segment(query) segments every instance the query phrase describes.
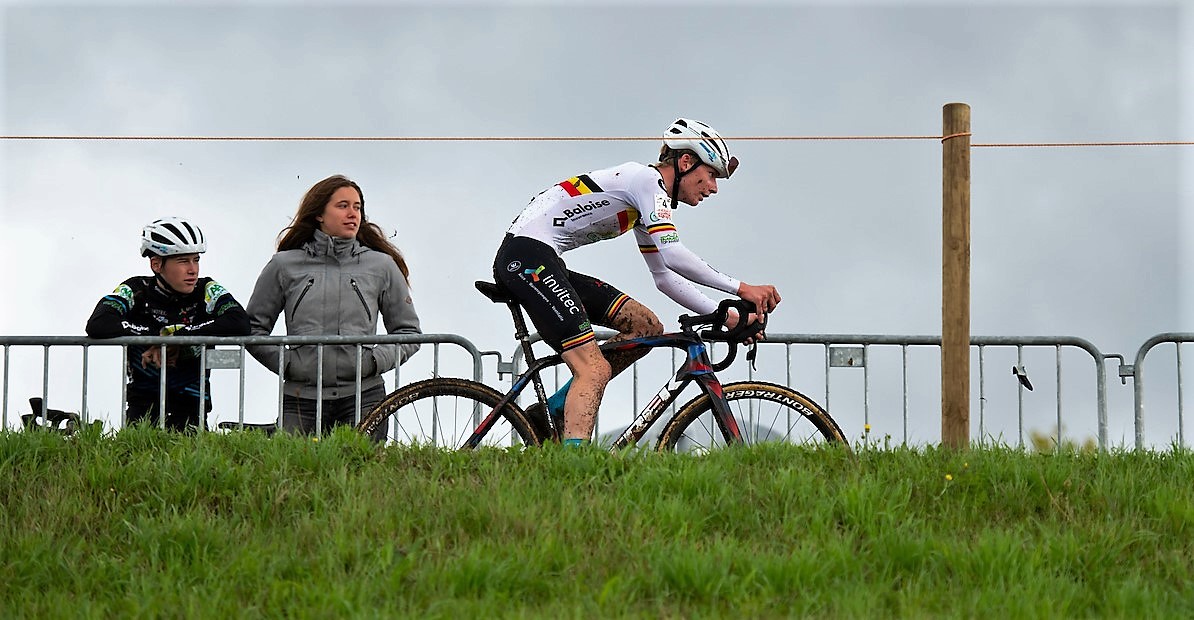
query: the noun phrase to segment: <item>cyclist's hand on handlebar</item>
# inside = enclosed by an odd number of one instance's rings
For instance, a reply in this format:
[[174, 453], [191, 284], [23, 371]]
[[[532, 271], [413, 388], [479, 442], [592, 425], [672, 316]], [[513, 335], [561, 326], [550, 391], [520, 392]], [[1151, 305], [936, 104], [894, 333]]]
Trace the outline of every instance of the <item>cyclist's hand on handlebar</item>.
[[[727, 330], [732, 330], [740, 323], [740, 317], [736, 308], [730, 308], [727, 314], [726, 320], [724, 324]], [[766, 323], [766, 315], [762, 315], [754, 313], [750, 313], [747, 318], [747, 324], [750, 325], [757, 323]], [[743, 341], [743, 343], [749, 345], [765, 339], [765, 332], [760, 330], [756, 335]]]
[[742, 282], [739, 287], [738, 296], [747, 301], [753, 302], [761, 314], [767, 314], [775, 310], [781, 300], [781, 298], [776, 288], [772, 285], [752, 285]]
[[723, 326], [728, 330], [734, 329], [737, 325], [739, 321], [739, 314], [736, 308], [729, 308], [727, 312], [726, 319]]
[[746, 340], [744, 344], [751, 345], [766, 339], [765, 331], [767, 315], [765, 314], [757, 314], [751, 313], [748, 318], [750, 324], [758, 323], [763, 325], [762, 329], [759, 330], [757, 334]]

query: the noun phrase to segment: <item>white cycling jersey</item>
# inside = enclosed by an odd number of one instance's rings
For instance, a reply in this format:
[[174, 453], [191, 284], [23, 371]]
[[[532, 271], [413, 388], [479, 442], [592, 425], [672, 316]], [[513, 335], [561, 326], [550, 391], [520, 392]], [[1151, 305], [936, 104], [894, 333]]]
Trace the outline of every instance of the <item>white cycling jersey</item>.
[[672, 219], [671, 199], [664, 188], [661, 176], [654, 167], [634, 162], [629, 162], [610, 168], [591, 172], [560, 182], [537, 195], [512, 223], [507, 233], [540, 240], [559, 254], [584, 245], [617, 237], [633, 229], [639, 249], [659, 290], [691, 311], [703, 314], [716, 310], [716, 303], [698, 290], [693, 282], [731, 294], [737, 294], [740, 281], [715, 270], [683, 245]]

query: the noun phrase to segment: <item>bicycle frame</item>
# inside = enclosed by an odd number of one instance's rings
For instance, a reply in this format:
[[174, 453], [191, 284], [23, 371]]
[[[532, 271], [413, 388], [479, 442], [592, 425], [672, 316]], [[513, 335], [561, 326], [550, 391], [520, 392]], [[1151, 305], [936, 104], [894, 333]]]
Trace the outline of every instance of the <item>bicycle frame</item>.
[[[713, 371], [705, 342], [698, 335], [684, 332], [674, 332], [660, 335], [635, 338], [601, 345], [601, 351], [625, 351], [643, 348], [651, 349], [669, 347], [684, 350], [687, 357], [676, 373], [647, 404], [628, 427], [611, 445], [611, 451], [638, 443], [649, 428], [664, 415], [666, 408], [673, 403], [690, 383], [696, 382], [712, 402], [719, 428], [728, 443], [742, 443], [741, 432], [724, 398], [722, 385]], [[544, 369], [564, 362], [559, 353], [529, 362], [528, 368], [512, 382], [512, 387], [480, 423], [465, 443], [465, 447], [476, 448], [498, 419], [497, 412], [517, 398], [528, 385], [538, 381], [538, 374]]]

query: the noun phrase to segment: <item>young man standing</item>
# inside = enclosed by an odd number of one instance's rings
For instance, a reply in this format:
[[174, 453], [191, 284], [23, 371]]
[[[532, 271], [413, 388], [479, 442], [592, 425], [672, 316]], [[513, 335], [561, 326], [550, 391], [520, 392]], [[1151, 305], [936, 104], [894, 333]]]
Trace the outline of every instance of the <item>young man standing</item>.
[[[245, 311], [229, 292], [211, 278], [199, 277], [199, 259], [206, 249], [205, 237], [199, 227], [183, 218], [172, 217], [156, 220], [142, 229], [141, 256], [148, 257], [153, 276], [134, 276], [124, 281], [110, 294], [101, 299], [87, 323], [86, 334], [93, 338], [111, 338], [123, 336], [158, 335], [235, 336], [249, 334], [249, 319]], [[166, 360], [161, 359], [161, 346], [129, 346], [126, 425], [145, 420], [157, 425], [159, 417], [161, 374], [165, 369], [167, 387], [165, 421], [167, 429], [182, 431], [206, 426], [206, 413], [211, 410], [210, 380], [199, 372], [199, 346], [166, 346]], [[200, 381], [204, 381], [204, 403], [199, 402]]]
[[[680, 118], [665, 131], [658, 163], [648, 165], [632, 162], [570, 178], [540, 192], [510, 225], [493, 265], [495, 279], [520, 301], [546, 343], [560, 352], [574, 378], [548, 401], [552, 416], [563, 414], [565, 443], [574, 445], [590, 440], [603, 393], [610, 380], [644, 354], [646, 350], [601, 354], [591, 325], [607, 326], [620, 332], [610, 342], [662, 333], [663, 326], [653, 312], [606, 282], [567, 269], [561, 255], [568, 250], [633, 231], [641, 253], [659, 290], [691, 311], [702, 314], [714, 311], [716, 303], [697, 289], [694, 282], [754, 302], [761, 315], [774, 311], [781, 298], [773, 285], [751, 285], [716, 271], [683, 245], [672, 215], [679, 202], [694, 206], [718, 191], [718, 179], [728, 178], [739, 165], [718, 133], [700, 121]], [[734, 314], [726, 321], [731, 328], [741, 319]]]

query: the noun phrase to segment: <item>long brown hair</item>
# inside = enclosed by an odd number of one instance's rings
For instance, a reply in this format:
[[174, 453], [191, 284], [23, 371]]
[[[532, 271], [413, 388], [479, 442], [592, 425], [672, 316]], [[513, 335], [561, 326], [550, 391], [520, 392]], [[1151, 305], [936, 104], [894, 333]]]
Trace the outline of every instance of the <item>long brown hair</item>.
[[310, 188], [304, 196], [290, 225], [280, 231], [277, 249], [281, 251], [299, 248], [314, 237], [314, 231], [320, 227], [316, 218], [322, 214], [333, 194], [340, 188], [351, 187], [357, 191], [361, 201], [361, 223], [356, 236], [357, 241], [362, 245], [387, 254], [394, 260], [404, 277], [409, 278], [409, 270], [403, 256], [396, 246], [387, 239], [380, 227], [368, 220], [365, 213], [363, 192], [357, 183], [342, 175], [334, 175], [320, 181]]

